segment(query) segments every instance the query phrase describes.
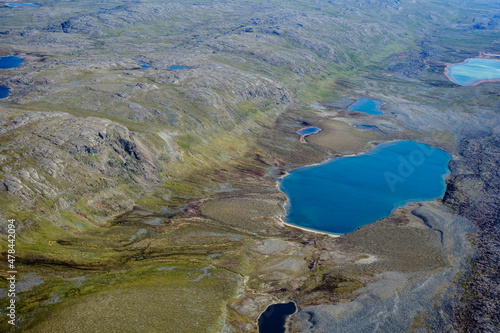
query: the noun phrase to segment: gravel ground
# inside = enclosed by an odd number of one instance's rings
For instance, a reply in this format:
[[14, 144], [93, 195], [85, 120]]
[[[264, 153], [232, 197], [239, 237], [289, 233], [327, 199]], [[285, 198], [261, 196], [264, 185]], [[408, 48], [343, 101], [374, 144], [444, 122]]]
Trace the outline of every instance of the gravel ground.
[[[452, 283], [466, 267], [467, 259], [475, 253], [466, 238], [467, 234], [476, 231], [467, 219], [451, 214], [442, 204], [429, 202], [414, 210], [414, 214], [422, 218], [431, 228], [443, 234], [442, 253], [448, 258], [449, 266], [440, 268], [430, 271], [423, 271], [410, 273], [394, 272], [386, 272], [376, 275], [377, 281], [369, 284], [359, 291], [359, 296], [350, 302], [327, 305], [312, 306], [303, 308], [291, 319], [290, 332], [400, 332], [407, 331], [412, 328], [416, 331], [423, 329], [430, 329], [442, 332], [451, 330], [453, 311], [447, 304], [453, 304], [456, 300], [457, 291]], [[433, 309], [436, 305], [440, 305], [439, 314], [429, 313], [429, 309]]]

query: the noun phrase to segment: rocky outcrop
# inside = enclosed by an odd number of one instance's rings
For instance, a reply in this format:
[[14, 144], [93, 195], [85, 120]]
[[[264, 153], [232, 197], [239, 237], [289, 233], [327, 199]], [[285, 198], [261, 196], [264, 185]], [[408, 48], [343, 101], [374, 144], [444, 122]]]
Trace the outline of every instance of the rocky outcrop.
[[[6, 111], [0, 121], [0, 137], [8, 142], [9, 150], [4, 152], [1, 163], [0, 180], [2, 186], [0, 194], [6, 201], [19, 200], [22, 204], [33, 207], [43, 205], [54, 200], [74, 201], [86, 196], [99, 198], [100, 192], [118, 188], [119, 184], [128, 183], [132, 184], [145, 193], [151, 193], [151, 188], [161, 182], [157, 175], [162, 169], [162, 164], [158, 159], [159, 154], [153, 150], [151, 144], [145, 141], [143, 137], [131, 131], [126, 127], [106, 119], [90, 117], [75, 117], [63, 112], [33, 112], [20, 114]], [[120, 196], [129, 197], [130, 193], [121, 192]], [[114, 209], [108, 207], [112, 214]]]
[[448, 188], [443, 201], [477, 225], [480, 231], [476, 241], [480, 254], [475, 260], [465, 282], [466, 293], [463, 298], [463, 308], [458, 308], [456, 314], [461, 332], [493, 332], [500, 327], [500, 277], [498, 273], [498, 266], [500, 259], [500, 137], [492, 136], [484, 139], [466, 139], [462, 141], [459, 152], [461, 159], [453, 160], [450, 166], [453, 174], [450, 178]]

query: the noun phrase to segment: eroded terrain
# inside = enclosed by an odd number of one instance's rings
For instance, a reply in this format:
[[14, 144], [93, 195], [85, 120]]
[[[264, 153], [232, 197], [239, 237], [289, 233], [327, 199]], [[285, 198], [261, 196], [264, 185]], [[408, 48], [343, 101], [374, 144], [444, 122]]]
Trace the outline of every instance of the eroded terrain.
[[[438, 1], [352, 1], [236, 2], [84, 1], [41, 1], [38, 8], [0, 8], [0, 55], [18, 55], [26, 61], [21, 67], [0, 71], [0, 82], [11, 89], [11, 96], [0, 101], [0, 166], [2, 235], [8, 218], [17, 219], [18, 319], [16, 328], [9, 326], [2, 311], [1, 330], [8, 332], [95, 332], [98, 328], [108, 332], [256, 332], [258, 315], [272, 302], [295, 300], [300, 310], [286, 323], [290, 332], [369, 331], [449, 331], [488, 332], [498, 327], [498, 202], [499, 82], [463, 88], [450, 82], [443, 73], [446, 64], [458, 62], [482, 52], [498, 52], [498, 3], [479, 1], [442, 3]], [[453, 155], [445, 199], [409, 205], [395, 211], [392, 215], [339, 238], [306, 231], [283, 224], [285, 197], [276, 187], [276, 178], [291, 169], [320, 162], [332, 157], [362, 152], [379, 143], [398, 139], [415, 140], [443, 149]], [[358, 96], [384, 101], [382, 116], [372, 116], [346, 110]], [[300, 143], [296, 130], [313, 125], [323, 130]], [[5, 287], [0, 292], [4, 303], [8, 301]], [[172, 71], [167, 66], [190, 66]], [[139, 60], [152, 66], [142, 69]]]

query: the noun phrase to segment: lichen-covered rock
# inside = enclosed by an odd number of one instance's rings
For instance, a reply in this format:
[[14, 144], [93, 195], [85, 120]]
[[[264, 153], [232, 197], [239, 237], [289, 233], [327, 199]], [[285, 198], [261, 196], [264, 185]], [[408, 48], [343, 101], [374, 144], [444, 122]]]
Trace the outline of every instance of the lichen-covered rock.
[[492, 136], [482, 139], [464, 139], [460, 146], [460, 158], [453, 161], [450, 165], [452, 175], [443, 201], [477, 225], [480, 231], [476, 241], [480, 252], [474, 263], [465, 283], [467, 296], [464, 300], [464, 306], [457, 308], [456, 315], [460, 324], [460, 329], [467, 332], [495, 332], [500, 325], [500, 277], [498, 273], [498, 264], [500, 260], [500, 143], [499, 136]]
[[[68, 202], [74, 202], [75, 198], [89, 197], [105, 195], [108, 189], [116, 188], [120, 183], [131, 183], [145, 193], [152, 193], [152, 188], [161, 182], [157, 175], [163, 167], [152, 147], [137, 134], [120, 124], [115, 123], [110, 120], [93, 117], [76, 117], [60, 112], [40, 112], [18, 113], [5, 110], [0, 121], [0, 136], [8, 142], [9, 151], [2, 155], [0, 181], [3, 185], [0, 195], [8, 201], [15, 199], [28, 206], [34, 207], [57, 199], [69, 208]], [[118, 190], [117, 196], [122, 196], [124, 200], [131, 195]], [[117, 210], [109, 209], [111, 214], [120, 212], [124, 207]], [[131, 208], [130, 201], [126, 206]]]

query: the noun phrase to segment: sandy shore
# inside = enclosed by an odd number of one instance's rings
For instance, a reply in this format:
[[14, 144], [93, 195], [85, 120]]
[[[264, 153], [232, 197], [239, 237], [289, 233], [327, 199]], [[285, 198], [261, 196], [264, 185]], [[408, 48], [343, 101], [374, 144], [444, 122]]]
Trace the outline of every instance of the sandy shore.
[[[288, 223], [283, 219], [286, 217], [281, 215], [277, 217], [279, 221], [281, 226], [287, 226], [291, 227], [305, 231], [314, 233], [327, 235], [331, 237], [338, 238], [344, 234], [338, 234], [320, 231], [308, 228], [302, 227]], [[276, 188], [288, 198], [282, 206], [285, 212], [287, 210], [286, 208], [289, 203], [289, 199], [287, 195], [281, 189], [279, 185], [279, 180], [284, 178], [290, 174], [287, 170], [285, 173], [277, 178], [276, 184]], [[292, 170], [311, 167], [323, 164], [329, 161], [333, 158], [328, 158], [323, 161], [294, 169]], [[343, 156], [335, 156], [339, 158], [346, 157], [351, 157], [361, 155], [366, 153], [370, 150], [374, 148], [374, 147], [367, 151], [358, 153], [342, 155]], [[388, 141], [391, 142], [395, 142], [400, 140]]]
[[324, 232], [316, 230], [303, 227], [301, 227], [288, 223], [284, 221], [284, 216], [279, 216], [277, 217], [280, 222], [280, 225], [292, 227], [298, 229], [300, 229], [304, 231], [320, 234], [326, 235], [335, 238], [337, 238], [343, 235], [341, 234], [337, 234], [326, 232]]

